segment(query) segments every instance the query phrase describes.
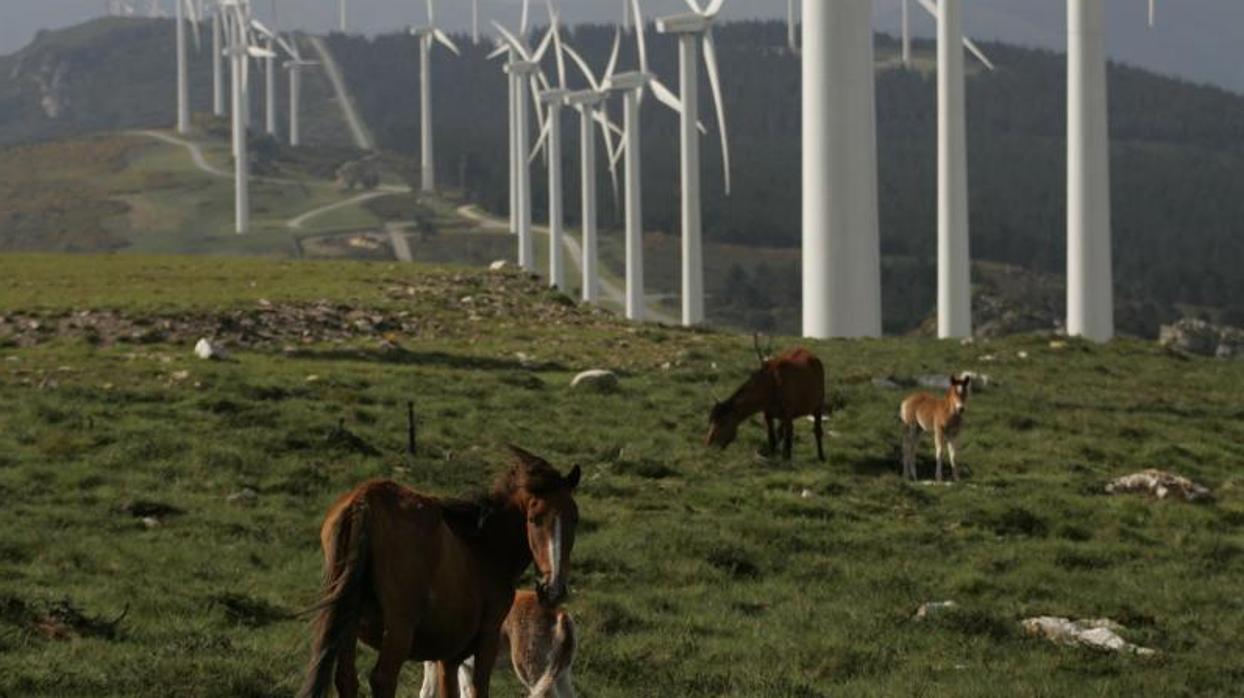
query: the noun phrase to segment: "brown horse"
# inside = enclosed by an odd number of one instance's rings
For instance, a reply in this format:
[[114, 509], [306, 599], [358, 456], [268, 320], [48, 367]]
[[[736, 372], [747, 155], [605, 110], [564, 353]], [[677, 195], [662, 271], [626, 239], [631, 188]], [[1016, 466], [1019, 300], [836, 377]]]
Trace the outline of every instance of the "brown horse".
[[716, 445], [724, 449], [736, 438], [738, 425], [753, 414], [763, 412], [767, 428], [770, 453], [775, 452], [778, 444], [773, 421], [780, 420], [784, 447], [783, 455], [788, 461], [791, 457], [793, 434], [793, 420], [798, 417], [812, 415], [818, 458], [824, 462], [822, 419], [825, 405], [824, 370], [821, 361], [806, 348], [795, 348], [778, 357], [766, 358], [757, 335], [754, 340], [760, 366], [736, 392], [725, 400], [715, 404], [710, 413], [710, 429], [706, 437], [706, 445]]
[[401, 666], [407, 659], [440, 661], [441, 695], [458, 695], [457, 666], [470, 655], [478, 659], [472, 686], [479, 698], [487, 698], [502, 625], [512, 605], [518, 578], [533, 561], [541, 574], [536, 590], [541, 603], [552, 607], [564, 599], [579, 512], [572, 496], [582, 474], [577, 466], [565, 477], [540, 457], [511, 446], [516, 460], [488, 494], [474, 501], [440, 499], [423, 495], [390, 480], [368, 481], [337, 500], [329, 510], [320, 533], [326, 560], [324, 586], [315, 624], [312, 656], [300, 697], [326, 698], [334, 681], [340, 698], [356, 698], [359, 690], [354, 658], [358, 639], [380, 651], [369, 680], [374, 698], [394, 698]]
[[[563, 608], [550, 608], [539, 602], [537, 593], [521, 589], [517, 594], [501, 630], [501, 647], [499, 657], [509, 655], [516, 675], [529, 692], [529, 698], [575, 698], [572, 679], [572, 668], [577, 648], [575, 625], [569, 613]], [[419, 698], [436, 698], [439, 668], [436, 662], [425, 662], [424, 681]], [[470, 698], [471, 694], [466, 688], [472, 681], [474, 658], [464, 661], [459, 670], [460, 698]]]
[[936, 458], [936, 481], [943, 482], [943, 447], [948, 448], [952, 475], [955, 480], [960, 478], [955, 460], [956, 452], [955, 443], [962, 424], [971, 385], [971, 374], [960, 378], [952, 374], [949, 378], [949, 388], [942, 399], [928, 393], [917, 393], [908, 397], [901, 403], [899, 416], [903, 424], [903, 475], [913, 481], [917, 480], [916, 465], [916, 447], [921, 432], [932, 432], [934, 439]]

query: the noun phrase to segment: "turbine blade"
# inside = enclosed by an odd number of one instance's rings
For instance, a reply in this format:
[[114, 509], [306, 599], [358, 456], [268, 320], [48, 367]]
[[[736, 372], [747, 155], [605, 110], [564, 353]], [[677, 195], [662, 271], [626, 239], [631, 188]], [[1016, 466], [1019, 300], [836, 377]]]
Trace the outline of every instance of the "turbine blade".
[[615, 36], [609, 60], [603, 77], [601, 83], [607, 82], [613, 75], [616, 68], [619, 55], [621, 36], [621, 30], [615, 30]]
[[684, 110], [681, 99], [653, 75], [648, 81], [658, 101], [665, 105], [678, 114], [682, 114]]
[[498, 43], [497, 48], [487, 55], [486, 60], [493, 60], [506, 54], [512, 49], [510, 47], [506, 42], [502, 41]]
[[531, 58], [531, 62], [540, 63], [545, 53], [552, 42], [555, 32], [556, 26], [551, 24]]
[[522, 5], [520, 23], [519, 32], [524, 35], [528, 32], [529, 10], [529, 0], [522, 0]]
[[964, 46], [990, 71], [995, 71], [995, 66], [992, 62], [977, 45], [971, 38], [964, 37]]
[[798, 31], [798, 17], [797, 6], [798, 0], [788, 0], [788, 45], [793, 54], [799, 54]]
[[449, 37], [441, 29], [435, 29], [433, 35], [436, 40], [457, 56], [462, 56], [458, 48]]
[[[637, 36], [637, 43], [640, 67], [640, 71], [644, 73], [648, 73], [648, 66], [645, 35], [643, 19], [638, 2], [638, 0], [630, 0], [633, 14], [633, 20]], [[640, 93], [642, 96], [642, 89]]]
[[[529, 156], [528, 162], [529, 166], [543, 150], [547, 151], [546, 145], [551, 129], [552, 120], [548, 119], [544, 123], [539, 136]], [[545, 152], [547, 162], [547, 152]]]
[[473, 43], [478, 45], [480, 36], [479, 27], [479, 0], [472, 0], [472, 33]]
[[559, 84], [559, 88], [566, 89], [566, 73], [565, 60], [563, 52], [563, 45], [561, 40], [559, 24], [559, 18], [555, 13], [552, 20], [554, 29], [553, 35], [556, 64]]
[[434, 0], [427, 0], [426, 4], [427, 10], [427, 21], [429, 27], [436, 27], [435, 16], [435, 11]]
[[505, 42], [509, 44], [508, 48], [514, 51], [524, 60], [531, 60], [530, 55], [518, 39], [501, 25], [495, 21], [491, 22], [503, 38]]
[[704, 57], [715, 106], [722, 149], [722, 153], [725, 187], [725, 191], [728, 196], [731, 189], [731, 181], [729, 147], [724, 106], [721, 89], [714, 35], [711, 27], [704, 33]]
[[580, 70], [589, 86], [595, 91], [600, 91], [600, 86], [592, 75], [591, 71], [583, 57], [569, 45], [563, 45], [564, 52], [571, 57], [572, 61]]
[[708, 0], [709, 4], [701, 13], [704, 17], [713, 18], [720, 12], [724, 3], [724, 0]]

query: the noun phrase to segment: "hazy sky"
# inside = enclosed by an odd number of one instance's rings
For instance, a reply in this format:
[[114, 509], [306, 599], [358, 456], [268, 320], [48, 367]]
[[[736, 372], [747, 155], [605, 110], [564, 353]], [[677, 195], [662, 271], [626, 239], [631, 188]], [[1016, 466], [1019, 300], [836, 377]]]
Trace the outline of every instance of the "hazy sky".
[[[1109, 19], [1108, 40], [1112, 57], [1162, 72], [1217, 84], [1244, 92], [1244, 0], [1158, 0], [1158, 28], [1151, 31], [1146, 26], [1147, 0], [1107, 0]], [[979, 39], [1001, 39], [1013, 43], [1061, 50], [1065, 43], [1065, 0], [964, 0], [967, 31]], [[0, 54], [11, 53], [27, 43], [38, 29], [70, 25], [102, 14], [105, 0], [0, 0]], [[423, 20], [425, 0], [348, 0], [351, 31], [382, 32]], [[324, 31], [335, 23], [337, 0], [276, 0], [276, 7], [285, 20], [280, 24], [311, 31]], [[557, 3], [567, 23], [615, 21], [622, 11], [623, 0], [561, 0]], [[729, 18], [784, 17], [787, 0], [727, 0], [723, 15]], [[470, 17], [468, 0], [437, 0], [440, 23], [452, 30], [466, 30]], [[480, 0], [483, 18], [515, 24], [521, 0]], [[885, 31], [897, 31], [900, 0], [875, 0], [876, 27]], [[656, 16], [686, 11], [684, 0], [640, 0], [647, 16]], [[931, 19], [916, 8], [916, 33], [929, 37], [934, 29]], [[253, 0], [259, 15], [269, 15], [273, 0]], [[533, 0], [533, 13], [538, 22], [543, 16], [544, 0]], [[158, 0], [166, 11], [172, 7], [171, 0]], [[144, 8], [151, 0], [132, 0]]]

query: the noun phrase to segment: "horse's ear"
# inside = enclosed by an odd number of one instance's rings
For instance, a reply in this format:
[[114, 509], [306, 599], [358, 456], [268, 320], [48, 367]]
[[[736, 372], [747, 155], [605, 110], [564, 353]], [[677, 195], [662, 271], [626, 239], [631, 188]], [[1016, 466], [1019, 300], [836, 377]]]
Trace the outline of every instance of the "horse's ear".
[[572, 469], [565, 477], [565, 482], [569, 489], [573, 490], [577, 488], [580, 483], [582, 474], [580, 466], [576, 464]]
[[512, 454], [519, 463], [528, 468], [535, 468], [548, 465], [544, 459], [517, 446], [510, 444], [508, 447]]

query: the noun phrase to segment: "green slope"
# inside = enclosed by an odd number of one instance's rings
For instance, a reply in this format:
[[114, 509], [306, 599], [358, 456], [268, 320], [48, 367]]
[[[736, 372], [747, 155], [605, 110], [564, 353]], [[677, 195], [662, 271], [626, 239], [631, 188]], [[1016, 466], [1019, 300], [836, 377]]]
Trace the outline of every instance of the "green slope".
[[[581, 632], [575, 680], [583, 696], [1093, 695], [1231, 695], [1244, 679], [1236, 654], [1244, 618], [1237, 587], [1244, 568], [1242, 364], [1180, 358], [1138, 341], [1056, 348], [1037, 336], [964, 345], [921, 340], [812, 342], [827, 365], [836, 410], [829, 421], [828, 465], [814, 461], [808, 424], [797, 424], [796, 460], [789, 464], [758, 457], [762, 428], [748, 423], [730, 451], [706, 451], [700, 444], [712, 395], [726, 393], [754, 366], [749, 337], [624, 324], [544, 291], [530, 278], [451, 267], [235, 259], [4, 255], [0, 257], [0, 493], [0, 693], [30, 696], [289, 696], [306, 659], [307, 625], [286, 616], [313, 601], [319, 577], [318, 523], [332, 497], [364, 478], [385, 475], [433, 493], [465, 493], [480, 487], [502, 463], [501, 446], [510, 441], [585, 470], [570, 606]], [[961, 455], [972, 475], [959, 487], [908, 485], [897, 478], [895, 412], [902, 393], [874, 386], [873, 378], [968, 370], [990, 374], [990, 387], [970, 402]], [[1022, 637], [1016, 621], [1037, 614], [1114, 618], [1129, 627], [1128, 638], [1160, 651], [1156, 659], [1100, 655]], [[1175, 470], [1215, 488], [1217, 501], [1200, 506], [1101, 494], [1108, 479], [1146, 466]], [[576, 370], [601, 367], [619, 371], [623, 389], [614, 395], [588, 395], [567, 388]], [[195, 361], [190, 345], [206, 333], [225, 338], [234, 362]], [[419, 456], [404, 456], [406, 401], [414, 400], [420, 421]], [[960, 609], [925, 624], [910, 619], [921, 602], [957, 600]], [[143, 504], [175, 507], [150, 528], [132, 514]], [[496, 676], [500, 696], [518, 693], [508, 669]], [[407, 666], [402, 690], [416, 691], [419, 667]], [[111, 621], [128, 609], [118, 625], [91, 626], [80, 615]], [[245, 487], [257, 493], [253, 501], [227, 499]], [[359, 669], [367, 672], [375, 654], [363, 652]]]

